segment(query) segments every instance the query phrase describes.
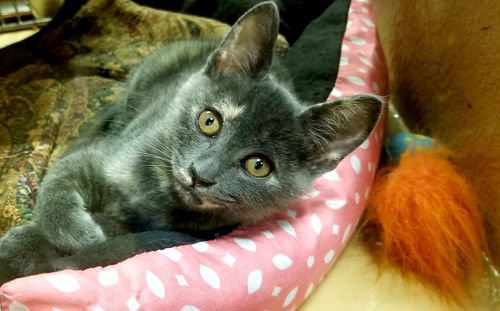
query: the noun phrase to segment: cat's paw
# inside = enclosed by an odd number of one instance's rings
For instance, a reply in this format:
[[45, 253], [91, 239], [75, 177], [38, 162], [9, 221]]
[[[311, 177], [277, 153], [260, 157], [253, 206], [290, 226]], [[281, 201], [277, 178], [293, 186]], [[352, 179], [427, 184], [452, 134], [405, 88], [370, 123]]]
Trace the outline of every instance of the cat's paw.
[[0, 239], [0, 263], [1, 267], [0, 280], [0, 284], [16, 277], [23, 276], [46, 271], [38, 271], [37, 266], [46, 262], [50, 261], [59, 256], [58, 252], [55, 249], [41, 234], [35, 224], [29, 224], [17, 227], [8, 231], [5, 236]]
[[87, 212], [83, 210], [76, 210], [63, 221], [44, 221], [41, 225], [42, 232], [48, 240], [60, 250], [67, 253], [72, 253], [84, 247], [105, 241], [106, 237], [103, 231]]
[[0, 270], [0, 285], [12, 280], [19, 276], [19, 272], [18, 270], [10, 266], [10, 262], [7, 261], [1, 258], [0, 259], [0, 266], [2, 267]]

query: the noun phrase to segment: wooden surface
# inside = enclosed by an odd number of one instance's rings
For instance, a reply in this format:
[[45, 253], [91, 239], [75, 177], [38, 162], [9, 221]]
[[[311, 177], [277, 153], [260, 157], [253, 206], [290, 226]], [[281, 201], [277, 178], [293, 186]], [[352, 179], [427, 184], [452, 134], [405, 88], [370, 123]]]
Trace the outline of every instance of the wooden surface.
[[2, 48], [9, 45], [25, 39], [36, 33], [39, 30], [34, 28], [35, 29], [30, 29], [12, 32], [0, 33], [0, 48]]
[[396, 270], [380, 270], [356, 234], [330, 271], [317, 288], [298, 310], [302, 311], [418, 311], [422, 310], [429, 311], [463, 311], [464, 309], [449, 305], [434, 292], [424, 287], [417, 281], [403, 278]]
[[379, 34], [388, 64], [391, 83], [391, 96], [410, 128], [440, 139], [448, 146], [458, 153], [457, 162], [471, 181], [480, 198], [481, 207], [487, 223], [490, 245], [496, 261], [500, 266], [500, 4], [498, 0], [467, 1], [463, 0], [374, 0], [377, 23]]

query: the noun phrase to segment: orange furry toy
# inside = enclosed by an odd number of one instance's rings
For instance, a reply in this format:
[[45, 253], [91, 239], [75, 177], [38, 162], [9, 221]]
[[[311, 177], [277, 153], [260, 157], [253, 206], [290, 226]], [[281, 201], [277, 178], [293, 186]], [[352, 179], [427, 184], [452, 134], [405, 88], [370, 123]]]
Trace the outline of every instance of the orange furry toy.
[[396, 139], [399, 150], [399, 163], [391, 165], [380, 171], [372, 193], [366, 216], [367, 228], [375, 228], [380, 242], [377, 254], [402, 268], [403, 272], [410, 272], [436, 288], [447, 298], [457, 302], [469, 301], [468, 288], [469, 281], [479, 281], [483, 274], [483, 251], [486, 245], [482, 220], [475, 196], [466, 180], [460, 175], [450, 160], [451, 153], [443, 147], [435, 147], [432, 140], [423, 136], [408, 134], [400, 134]]

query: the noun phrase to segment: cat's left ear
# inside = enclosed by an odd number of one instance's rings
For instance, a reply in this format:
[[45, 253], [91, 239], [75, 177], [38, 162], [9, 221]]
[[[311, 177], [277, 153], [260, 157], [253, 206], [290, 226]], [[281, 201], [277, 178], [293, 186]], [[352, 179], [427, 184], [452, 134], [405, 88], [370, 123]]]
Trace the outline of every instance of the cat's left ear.
[[312, 106], [304, 111], [300, 116], [300, 121], [305, 133], [305, 147], [307, 164], [313, 174], [317, 175], [330, 171], [347, 155], [360, 145], [369, 135], [376, 123], [382, 110], [382, 99], [376, 96], [370, 95], [358, 95], [354, 96], [346, 97], [334, 102], [328, 102]]
[[245, 77], [260, 78], [266, 75], [269, 71], [272, 63], [273, 55], [278, 33], [279, 19], [278, 9], [275, 3], [270, 1], [256, 5], [244, 14], [233, 26], [227, 34], [218, 48], [209, 58], [205, 71], [207, 75], [213, 78], [225, 77], [226, 78], [240, 78]]

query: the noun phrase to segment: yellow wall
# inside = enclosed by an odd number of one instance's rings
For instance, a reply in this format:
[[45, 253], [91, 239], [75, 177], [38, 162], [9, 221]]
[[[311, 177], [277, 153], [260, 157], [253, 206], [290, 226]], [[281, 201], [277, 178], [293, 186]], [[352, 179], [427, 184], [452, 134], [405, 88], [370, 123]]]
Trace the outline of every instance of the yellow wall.
[[411, 128], [441, 139], [446, 144], [459, 154], [456, 161], [472, 182], [480, 198], [480, 203], [487, 222], [491, 249], [500, 265], [500, 2], [496, 0], [469, 1], [465, 0], [374, 0], [377, 22], [380, 37], [387, 60], [391, 82], [391, 94], [401, 113]]

